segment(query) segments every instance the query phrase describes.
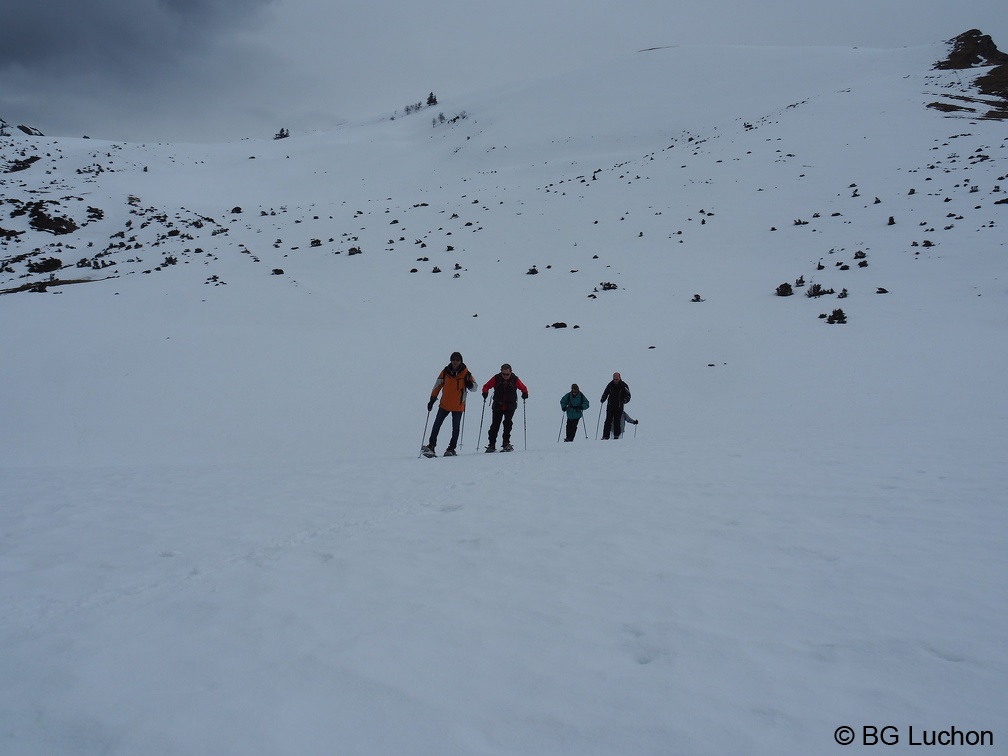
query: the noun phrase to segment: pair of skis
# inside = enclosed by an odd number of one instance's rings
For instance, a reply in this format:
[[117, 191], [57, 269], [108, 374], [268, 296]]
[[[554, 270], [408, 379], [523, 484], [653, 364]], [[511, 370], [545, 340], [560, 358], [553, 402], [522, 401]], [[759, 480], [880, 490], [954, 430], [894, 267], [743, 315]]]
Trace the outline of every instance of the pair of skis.
[[[436, 458], [437, 456], [436, 451], [425, 445], [421, 447], [421, 456], [428, 458]], [[442, 456], [457, 456], [454, 450], [446, 451]]]
[[[436, 452], [425, 445], [421, 447], [421, 456], [428, 458], [436, 458], [437, 456]], [[507, 453], [513, 451], [513, 446], [507, 446], [500, 449], [500, 453]], [[496, 449], [488, 448], [484, 450], [487, 453], [492, 453], [497, 451]], [[441, 456], [457, 456], [457, 453], [446, 453]]]
[[[434, 458], [437, 456], [433, 449], [422, 443], [420, 454], [424, 457], [429, 458]], [[479, 435], [482, 437], [483, 421], [486, 405], [486, 397], [484, 397], [483, 410], [481, 413], [481, 419]], [[526, 434], [525, 444], [527, 448], [527, 433], [525, 417], [525, 400], [523, 397], [523, 429]], [[423, 433], [422, 439], [426, 438], [427, 429], [429, 422], [431, 409], [429, 407]], [[513, 451], [513, 447], [509, 444], [499, 450], [503, 453]], [[491, 453], [496, 450], [489, 447], [485, 449], [485, 453]], [[465, 416], [463, 410], [462, 429], [464, 435], [464, 420]], [[446, 452], [445, 456], [457, 456], [453, 451], [450, 455]]]

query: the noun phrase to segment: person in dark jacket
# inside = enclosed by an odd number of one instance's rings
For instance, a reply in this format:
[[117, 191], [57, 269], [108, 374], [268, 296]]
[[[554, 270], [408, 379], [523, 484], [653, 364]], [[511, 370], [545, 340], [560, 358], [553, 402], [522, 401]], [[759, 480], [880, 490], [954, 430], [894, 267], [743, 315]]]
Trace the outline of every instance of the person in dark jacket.
[[624, 405], [630, 401], [631, 395], [627, 384], [623, 382], [619, 373], [615, 371], [612, 381], [608, 384], [603, 393], [600, 401], [606, 403], [606, 415], [603, 427], [603, 440], [608, 440], [611, 432], [614, 439], [618, 439], [622, 429], [622, 416], [624, 409]]
[[496, 448], [496, 441], [498, 433], [503, 422], [503, 451], [513, 451], [510, 440], [514, 413], [517, 407], [517, 397], [520, 390], [523, 401], [528, 398], [528, 389], [512, 371], [510, 364], [504, 363], [501, 367], [501, 371], [490, 379], [482, 388], [482, 395], [485, 402], [491, 389], [495, 390], [491, 404], [492, 412], [492, 421], [489, 430], [487, 452], [494, 452]]
[[448, 414], [452, 415], [452, 434], [449, 446], [445, 451], [444, 456], [455, 456], [461, 421], [465, 406], [465, 391], [475, 391], [477, 383], [462, 360], [462, 355], [458, 352], [453, 352], [449, 363], [440, 373], [432, 390], [428, 405], [428, 413], [432, 410], [440, 392], [441, 398], [428, 444], [422, 447], [421, 452], [426, 457], [436, 457], [435, 448], [440, 429]]
[[566, 412], [566, 431], [565, 442], [572, 442], [575, 437], [578, 425], [583, 416], [584, 411], [589, 408], [589, 401], [585, 395], [581, 393], [576, 383], [571, 385], [571, 390], [561, 398], [560, 403], [562, 410]]

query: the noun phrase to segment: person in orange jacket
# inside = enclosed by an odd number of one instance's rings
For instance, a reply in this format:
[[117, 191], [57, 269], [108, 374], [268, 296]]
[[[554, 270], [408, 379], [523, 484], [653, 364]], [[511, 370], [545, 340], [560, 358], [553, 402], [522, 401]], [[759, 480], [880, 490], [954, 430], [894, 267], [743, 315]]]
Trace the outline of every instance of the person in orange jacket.
[[489, 430], [487, 452], [495, 452], [498, 432], [503, 422], [503, 451], [513, 451], [510, 439], [513, 422], [512, 418], [517, 407], [517, 397], [520, 390], [523, 401], [528, 398], [528, 389], [512, 371], [510, 364], [504, 363], [501, 367], [500, 373], [494, 376], [483, 386], [482, 395], [485, 402], [490, 389], [494, 389], [494, 396], [492, 402], [492, 422]]
[[477, 383], [462, 360], [462, 355], [457, 351], [452, 353], [449, 364], [441, 371], [432, 390], [428, 405], [428, 413], [432, 410], [440, 392], [441, 397], [438, 410], [428, 444], [422, 447], [421, 452], [426, 457], [436, 457], [435, 449], [439, 431], [449, 412], [452, 417], [452, 434], [450, 443], [442, 456], [456, 456], [456, 445], [458, 441], [461, 420], [465, 409], [465, 391], [475, 391]]

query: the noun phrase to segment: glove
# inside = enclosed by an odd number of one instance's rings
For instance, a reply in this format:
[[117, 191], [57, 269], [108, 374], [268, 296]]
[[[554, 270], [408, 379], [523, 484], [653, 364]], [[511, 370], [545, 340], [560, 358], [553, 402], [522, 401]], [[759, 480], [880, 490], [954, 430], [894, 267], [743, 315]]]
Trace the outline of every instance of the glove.
[[523, 400], [527, 400], [529, 395], [528, 394], [527, 392], [523, 392], [522, 394], [522, 398]]
[[430, 412], [432, 409], [435, 403], [436, 399], [433, 397], [431, 397], [427, 405], [428, 412]]
[[483, 400], [486, 401], [488, 397], [488, 392], [483, 392], [482, 395]]

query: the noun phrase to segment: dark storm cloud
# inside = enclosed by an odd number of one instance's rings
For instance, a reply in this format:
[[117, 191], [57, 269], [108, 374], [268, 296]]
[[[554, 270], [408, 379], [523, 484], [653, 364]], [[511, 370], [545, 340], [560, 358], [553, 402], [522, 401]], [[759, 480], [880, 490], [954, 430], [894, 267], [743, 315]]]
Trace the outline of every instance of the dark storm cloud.
[[268, 82], [275, 60], [266, 48], [268, 10], [281, 0], [60, 0], [5, 0], [0, 16], [0, 116], [11, 122], [29, 124], [47, 134], [90, 135], [111, 139], [165, 138], [183, 134], [188, 138], [224, 138], [233, 132], [212, 133], [213, 127], [251, 98], [227, 101], [235, 82], [244, 78]]
[[7, 0], [0, 32], [0, 72], [15, 68], [43, 75], [70, 73], [77, 76], [92, 74], [124, 78], [161, 69], [206, 47], [219, 35], [255, 24], [259, 11], [274, 0], [103, 0], [93, 3], [71, 0]]

